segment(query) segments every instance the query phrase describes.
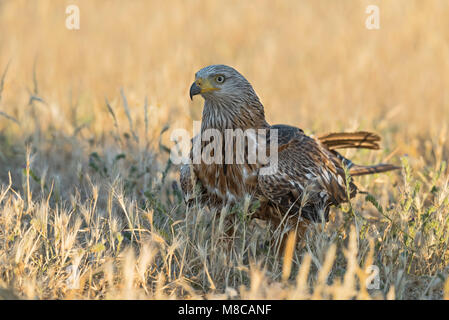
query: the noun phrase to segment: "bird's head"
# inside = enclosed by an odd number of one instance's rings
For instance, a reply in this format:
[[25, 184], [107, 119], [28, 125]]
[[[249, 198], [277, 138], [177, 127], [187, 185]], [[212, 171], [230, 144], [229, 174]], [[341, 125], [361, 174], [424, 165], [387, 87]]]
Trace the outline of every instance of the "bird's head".
[[224, 65], [210, 65], [199, 70], [195, 75], [195, 80], [190, 89], [190, 97], [191, 99], [196, 95], [200, 94], [206, 101], [211, 100], [234, 100], [238, 98], [244, 99], [255, 95], [251, 85], [238, 71], [231, 67]]

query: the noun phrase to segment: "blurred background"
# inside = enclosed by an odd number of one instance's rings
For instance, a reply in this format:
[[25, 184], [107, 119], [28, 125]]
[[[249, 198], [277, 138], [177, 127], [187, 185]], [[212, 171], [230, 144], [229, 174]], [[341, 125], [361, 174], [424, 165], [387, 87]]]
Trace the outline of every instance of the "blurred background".
[[[29, 1], [23, 0], [1, 0], [0, 8], [0, 71], [10, 62], [4, 86], [0, 110], [20, 121], [20, 127], [4, 117], [0, 120], [0, 129], [20, 134], [33, 129], [36, 120], [30, 118], [29, 98], [34, 89], [33, 74], [34, 67], [39, 96], [46, 104], [36, 103], [35, 116], [39, 117], [42, 127], [71, 132], [74, 126], [85, 125], [84, 134], [98, 135], [112, 127], [113, 123], [105, 105], [105, 97], [114, 105], [120, 103], [120, 87], [126, 94], [133, 118], [137, 121], [136, 130], [142, 130], [144, 100], [148, 98], [151, 128], [158, 132], [166, 123], [173, 127], [191, 127], [191, 119], [200, 119], [202, 100], [197, 98], [192, 104], [188, 97], [188, 89], [197, 70], [207, 65], [219, 63], [232, 65], [249, 79], [264, 104], [269, 122], [297, 125], [313, 132], [361, 129], [387, 131], [386, 139], [394, 139], [394, 145], [403, 147], [407, 153], [417, 152], [418, 138], [436, 138], [449, 118], [449, 8], [446, 0], [358, 1], [337, 2], [330, 0], [306, 1], [160, 1], [138, 0], [125, 2], [116, 0]], [[65, 25], [66, 5], [76, 4], [80, 10], [80, 30], [68, 30]], [[380, 30], [369, 30], [364, 26], [368, 15], [365, 10], [369, 4], [378, 5], [380, 10]], [[118, 109], [116, 117], [126, 119], [122, 108]], [[72, 114], [75, 103], [78, 111]]]

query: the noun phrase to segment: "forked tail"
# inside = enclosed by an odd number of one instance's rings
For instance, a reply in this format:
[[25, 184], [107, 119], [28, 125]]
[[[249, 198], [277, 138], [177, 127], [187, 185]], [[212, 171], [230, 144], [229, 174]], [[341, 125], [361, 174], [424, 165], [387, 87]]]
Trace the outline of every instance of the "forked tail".
[[379, 145], [380, 137], [375, 133], [360, 131], [362, 132], [344, 133], [332, 133], [321, 136], [318, 139], [324, 146], [330, 150], [340, 149], [347, 148], [356, 148], [375, 149], [375, 150], [379, 149]]
[[381, 164], [370, 166], [366, 166], [358, 165], [354, 164], [349, 170], [349, 174], [352, 176], [358, 176], [370, 174], [379, 173], [395, 170], [401, 169], [401, 167], [396, 166], [389, 164]]
[[400, 169], [400, 167], [389, 164], [380, 164], [369, 166], [358, 165], [353, 163], [353, 162], [339, 154], [335, 149], [354, 148], [360, 148], [378, 150], [379, 146], [380, 137], [375, 133], [360, 131], [362, 132], [344, 133], [332, 133], [321, 136], [318, 139], [325, 147], [336, 155], [349, 170], [349, 174], [352, 176], [357, 176], [385, 172]]

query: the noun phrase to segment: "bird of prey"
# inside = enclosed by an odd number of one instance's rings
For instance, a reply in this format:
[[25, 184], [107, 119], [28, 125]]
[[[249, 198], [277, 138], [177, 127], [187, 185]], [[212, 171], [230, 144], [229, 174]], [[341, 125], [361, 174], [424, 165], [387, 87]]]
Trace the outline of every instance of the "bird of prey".
[[[346, 202], [357, 194], [357, 186], [346, 176], [356, 176], [389, 171], [399, 168], [389, 164], [365, 166], [355, 164], [338, 153], [337, 149], [354, 148], [379, 149], [380, 136], [370, 132], [332, 133], [315, 138], [307, 135], [299, 128], [286, 125], [271, 125], [265, 120], [264, 108], [252, 86], [238, 71], [231, 67], [223, 65], [211, 65], [199, 70], [195, 75], [195, 80], [190, 89], [190, 97], [200, 94], [205, 100], [202, 116], [201, 133], [192, 139], [191, 161], [197, 152], [201, 152], [207, 145], [208, 141], [203, 141], [200, 135], [210, 129], [225, 135], [227, 130], [267, 130], [265, 146], [268, 150], [273, 130], [277, 131], [277, 166], [275, 171], [269, 174], [261, 174], [261, 170], [266, 164], [258, 161], [248, 162], [249, 147], [243, 157], [243, 161], [225, 162], [222, 156], [222, 163], [198, 161], [182, 165], [180, 169], [180, 181], [185, 201], [189, 203], [196, 201], [214, 208], [236, 203], [248, 196], [259, 204], [252, 217], [271, 221], [278, 226], [286, 215], [306, 222], [328, 220], [329, 207]], [[201, 148], [195, 150], [194, 143], [198, 142]], [[214, 142], [224, 143], [224, 139]], [[249, 144], [246, 138], [245, 147]]]

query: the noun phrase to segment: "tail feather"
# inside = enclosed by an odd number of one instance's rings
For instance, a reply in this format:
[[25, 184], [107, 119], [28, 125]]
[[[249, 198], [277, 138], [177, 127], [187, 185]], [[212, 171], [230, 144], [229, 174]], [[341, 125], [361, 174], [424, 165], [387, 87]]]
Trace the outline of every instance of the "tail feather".
[[379, 145], [380, 137], [374, 133], [362, 131], [358, 132], [346, 133], [347, 132], [339, 133], [332, 133], [321, 136], [317, 139], [329, 150], [340, 159], [340, 161], [348, 168], [350, 176], [356, 176], [379, 173], [400, 169], [400, 167], [389, 164], [380, 164], [369, 166], [357, 165], [337, 152], [336, 149], [352, 148], [379, 149]]
[[379, 173], [395, 170], [401, 169], [401, 167], [396, 166], [389, 164], [381, 164], [370, 166], [366, 166], [358, 165], [354, 164], [349, 170], [349, 174], [352, 176], [357, 176], [370, 174]]
[[328, 149], [331, 150], [347, 148], [359, 148], [372, 149], [376, 150], [379, 149], [379, 145], [380, 137], [375, 133], [360, 131], [362, 132], [344, 133], [332, 133], [321, 136], [317, 139]]

